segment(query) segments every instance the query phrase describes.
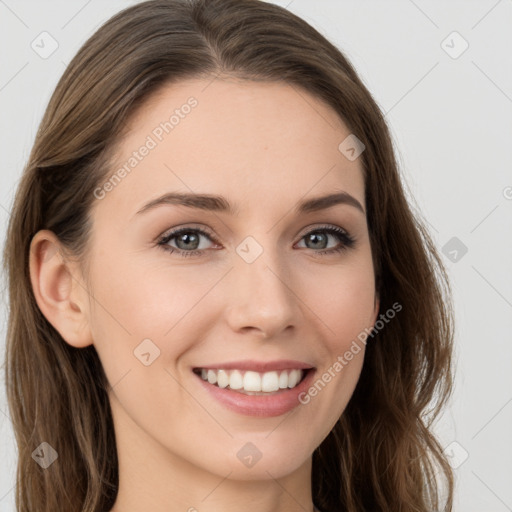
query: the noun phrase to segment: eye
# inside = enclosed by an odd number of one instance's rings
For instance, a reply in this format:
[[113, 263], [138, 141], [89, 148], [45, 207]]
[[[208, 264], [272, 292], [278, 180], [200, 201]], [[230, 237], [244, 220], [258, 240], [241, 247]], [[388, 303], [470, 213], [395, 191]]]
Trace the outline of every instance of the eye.
[[[203, 237], [214, 240], [213, 234], [210, 233], [203, 229], [199, 228], [184, 227], [172, 231], [159, 240], [158, 245], [163, 249], [171, 253], [177, 252], [182, 256], [186, 257], [188, 256], [201, 255], [205, 248], [204, 246], [200, 248], [200, 238]], [[168, 244], [175, 239], [178, 247], [174, 247]]]
[[[177, 252], [180, 256], [186, 257], [191, 256], [199, 256], [203, 255], [207, 247], [201, 245], [201, 238], [203, 237], [218, 244], [213, 234], [203, 228], [184, 227], [172, 231], [163, 236], [158, 242], [157, 245], [164, 250], [171, 253]], [[355, 239], [344, 230], [335, 226], [322, 226], [305, 234], [301, 239], [306, 241], [306, 248], [313, 249], [315, 253], [322, 256], [343, 251], [353, 247], [355, 243]], [[339, 242], [336, 246], [329, 248], [324, 245], [329, 242], [329, 237], [337, 238]], [[176, 245], [170, 245], [173, 241]]]
[[[302, 237], [301, 242], [304, 238], [307, 243], [313, 244], [307, 248], [322, 249], [314, 252], [323, 256], [328, 254], [337, 253], [353, 247], [355, 243], [355, 239], [344, 230], [335, 226], [323, 226], [310, 231]], [[336, 246], [329, 248], [325, 248], [325, 243], [328, 243], [329, 236], [338, 239], [340, 243]]]

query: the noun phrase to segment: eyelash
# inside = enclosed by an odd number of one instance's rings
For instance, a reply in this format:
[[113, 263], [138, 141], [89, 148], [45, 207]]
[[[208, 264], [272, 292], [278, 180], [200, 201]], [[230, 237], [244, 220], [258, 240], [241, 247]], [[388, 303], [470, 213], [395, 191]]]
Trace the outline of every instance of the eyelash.
[[[158, 240], [157, 244], [160, 248], [169, 253], [178, 253], [181, 257], [200, 256], [204, 253], [205, 249], [199, 250], [185, 251], [180, 249], [174, 248], [167, 245], [169, 241], [184, 233], [189, 233], [191, 232], [198, 233], [208, 238], [213, 242], [218, 243], [212, 233], [200, 228], [183, 227], [175, 230], [165, 235]], [[355, 243], [355, 239], [344, 230], [334, 226], [322, 226], [310, 231], [301, 237], [301, 240], [312, 233], [325, 233], [335, 235], [342, 243], [337, 247], [313, 252], [325, 257], [330, 254], [339, 253], [353, 247]]]

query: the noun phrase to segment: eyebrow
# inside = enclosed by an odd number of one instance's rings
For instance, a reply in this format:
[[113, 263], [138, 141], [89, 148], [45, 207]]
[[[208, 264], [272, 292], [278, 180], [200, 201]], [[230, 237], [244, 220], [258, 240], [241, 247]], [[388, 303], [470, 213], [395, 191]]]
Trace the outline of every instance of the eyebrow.
[[[216, 195], [185, 193], [166, 193], [143, 206], [136, 214], [141, 214], [160, 206], [165, 205], [177, 205], [209, 211], [223, 212], [231, 215], [235, 215], [239, 213], [239, 209], [230, 204], [225, 197]], [[340, 191], [327, 195], [308, 199], [298, 203], [295, 208], [295, 213], [301, 214], [315, 212], [326, 209], [339, 204], [346, 204], [354, 207], [366, 215], [364, 208], [356, 198], [344, 191]]]

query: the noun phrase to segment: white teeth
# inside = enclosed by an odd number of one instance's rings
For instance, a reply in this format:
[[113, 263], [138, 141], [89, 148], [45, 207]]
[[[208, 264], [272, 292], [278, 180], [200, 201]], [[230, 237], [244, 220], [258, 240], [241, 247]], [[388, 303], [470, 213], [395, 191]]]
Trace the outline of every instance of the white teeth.
[[279, 390], [279, 378], [277, 372], [268, 372], [264, 373], [261, 382], [261, 390], [265, 392], [273, 392]]
[[231, 371], [229, 379], [229, 387], [234, 390], [242, 389], [243, 387], [243, 378], [241, 372], [237, 370]]
[[261, 373], [253, 371], [228, 370], [220, 369], [216, 370], [210, 369], [201, 369], [200, 375], [202, 379], [221, 388], [229, 388], [233, 390], [240, 390], [241, 392], [258, 393], [273, 393], [283, 389], [294, 388], [302, 379], [304, 371], [300, 369], [273, 371]]
[[289, 375], [288, 380], [288, 388], [292, 388], [296, 386], [301, 377], [301, 371], [299, 370], [292, 370]]
[[207, 379], [210, 384], [215, 384], [217, 381], [217, 372], [216, 372], [213, 370], [208, 370], [207, 375]]
[[229, 380], [230, 382], [229, 376], [226, 371], [220, 369], [217, 373], [217, 383], [220, 388], [226, 388], [229, 384]]
[[252, 391], [257, 392], [261, 391], [261, 376], [256, 372], [250, 371], [246, 371], [243, 378], [243, 387], [245, 391]]

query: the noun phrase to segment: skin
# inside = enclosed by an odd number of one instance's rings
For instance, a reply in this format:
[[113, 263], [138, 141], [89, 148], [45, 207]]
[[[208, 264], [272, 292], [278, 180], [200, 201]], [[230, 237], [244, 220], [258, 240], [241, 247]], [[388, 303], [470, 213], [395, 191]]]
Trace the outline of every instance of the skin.
[[[311, 477], [312, 453], [336, 423], [351, 397], [362, 368], [365, 346], [310, 402], [278, 417], [255, 417], [233, 412], [210, 397], [191, 368], [225, 361], [293, 359], [310, 363], [320, 377], [350, 346], [359, 333], [375, 324], [379, 303], [376, 294], [366, 214], [345, 203], [314, 213], [298, 215], [292, 210], [298, 201], [342, 190], [353, 196], [366, 208], [361, 158], [350, 162], [337, 147], [351, 133], [331, 108], [304, 91], [283, 83], [260, 83], [221, 78], [214, 80], [189, 80], [164, 87], [131, 119], [110, 174], [123, 165], [162, 121], [194, 95], [199, 104], [112, 190], [94, 202], [88, 278], [78, 263], [56, 251], [60, 244], [52, 232], [43, 229], [32, 239], [30, 273], [38, 306], [66, 342], [76, 347], [95, 346], [111, 386], [110, 397], [119, 456], [120, 488], [113, 512], [238, 511], [247, 503], [260, 512], [312, 512]], [[168, 191], [220, 194], [239, 207], [238, 216], [171, 205], [160, 206], [140, 215], [135, 213], [149, 201]], [[208, 227], [216, 240], [200, 235], [202, 255], [186, 257], [165, 251], [155, 243], [173, 227]], [[326, 225], [341, 227], [356, 239], [354, 246], [338, 253], [319, 255], [318, 251], [344, 243], [332, 234], [315, 247], [305, 235]], [[248, 235], [255, 239], [264, 252], [250, 265], [235, 250]], [[147, 367], [133, 355], [142, 340], [150, 338], [161, 354]], [[249, 441], [263, 454], [254, 467], [245, 467], [236, 454]], [[178, 248], [177, 238], [168, 244]]]

